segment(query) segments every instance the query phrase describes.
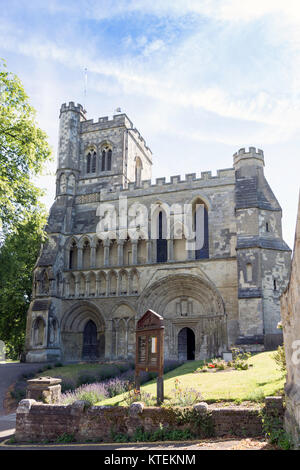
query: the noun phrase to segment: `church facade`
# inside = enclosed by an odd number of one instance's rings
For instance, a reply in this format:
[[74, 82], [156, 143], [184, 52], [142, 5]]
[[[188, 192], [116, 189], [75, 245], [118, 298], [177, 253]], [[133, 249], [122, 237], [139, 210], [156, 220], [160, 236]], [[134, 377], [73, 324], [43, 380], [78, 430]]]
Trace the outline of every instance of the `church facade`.
[[[103, 117], [96, 122], [87, 120], [82, 106], [72, 102], [61, 106], [55, 201], [50, 211], [47, 227], [48, 240], [42, 248], [34, 270], [33, 294], [27, 318], [26, 343], [26, 358], [27, 362], [99, 360], [133, 358], [135, 353], [135, 324], [147, 309], [152, 309], [165, 319], [165, 358], [189, 360], [216, 357], [233, 345], [239, 344], [250, 350], [260, 350], [277, 345], [282, 340], [276, 326], [280, 319], [280, 296], [288, 283], [291, 251], [282, 238], [282, 210], [264, 175], [264, 153], [253, 148], [239, 150], [233, 157], [233, 167], [219, 170], [216, 176], [204, 171], [198, 179], [193, 172], [183, 178], [174, 175], [168, 182], [162, 177], [151, 183], [152, 154], [145, 141], [126, 115], [119, 114], [110, 119]], [[197, 235], [201, 227], [200, 243], [189, 243], [189, 232], [186, 228], [187, 213], [190, 218], [192, 232]]]

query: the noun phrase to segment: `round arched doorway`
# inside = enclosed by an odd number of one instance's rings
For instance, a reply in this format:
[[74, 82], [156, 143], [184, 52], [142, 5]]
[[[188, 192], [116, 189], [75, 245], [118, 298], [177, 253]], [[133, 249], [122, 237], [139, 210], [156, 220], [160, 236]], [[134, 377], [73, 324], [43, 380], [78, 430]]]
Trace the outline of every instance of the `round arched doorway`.
[[186, 327], [182, 329], [181, 330], [178, 335], [178, 359], [181, 360], [195, 360], [195, 335], [192, 329]]
[[92, 320], [89, 320], [85, 326], [83, 333], [83, 342], [82, 359], [87, 360], [94, 360], [98, 359], [99, 355], [97, 337], [97, 328], [95, 324]]

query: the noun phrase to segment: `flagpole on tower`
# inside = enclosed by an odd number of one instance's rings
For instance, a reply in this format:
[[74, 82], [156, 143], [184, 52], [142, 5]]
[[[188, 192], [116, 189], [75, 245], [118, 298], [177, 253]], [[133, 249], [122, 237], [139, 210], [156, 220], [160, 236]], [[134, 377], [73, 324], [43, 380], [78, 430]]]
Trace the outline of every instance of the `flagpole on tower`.
[[86, 105], [87, 91], [87, 73], [88, 69], [86, 67], [84, 70], [84, 110], [86, 109]]

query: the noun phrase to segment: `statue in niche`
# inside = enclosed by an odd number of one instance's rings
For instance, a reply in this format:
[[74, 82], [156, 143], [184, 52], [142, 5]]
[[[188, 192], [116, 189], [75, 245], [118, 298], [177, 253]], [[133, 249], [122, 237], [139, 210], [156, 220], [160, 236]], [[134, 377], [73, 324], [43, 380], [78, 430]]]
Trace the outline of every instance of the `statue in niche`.
[[54, 345], [57, 341], [58, 325], [56, 318], [52, 316], [50, 316], [49, 319], [49, 343], [50, 345]]
[[34, 326], [34, 330], [33, 334], [34, 338], [34, 345], [37, 346], [42, 346], [44, 342], [44, 337], [45, 325], [44, 320], [40, 317], [36, 319]]

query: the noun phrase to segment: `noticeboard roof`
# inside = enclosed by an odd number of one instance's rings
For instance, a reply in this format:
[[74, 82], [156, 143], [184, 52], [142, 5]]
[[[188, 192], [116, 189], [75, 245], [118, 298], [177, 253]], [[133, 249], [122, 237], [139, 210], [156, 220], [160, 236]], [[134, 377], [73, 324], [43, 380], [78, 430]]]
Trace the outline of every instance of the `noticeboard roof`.
[[137, 331], [143, 330], [145, 329], [149, 330], [150, 329], [157, 329], [164, 328], [163, 323], [163, 317], [158, 314], [150, 309], [146, 311], [146, 312], [140, 319], [137, 323]]

